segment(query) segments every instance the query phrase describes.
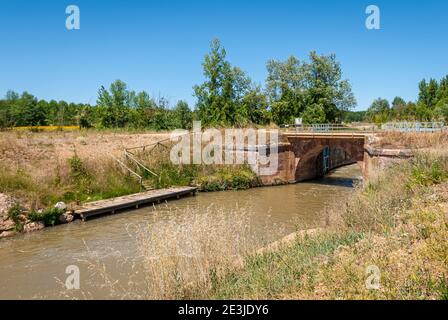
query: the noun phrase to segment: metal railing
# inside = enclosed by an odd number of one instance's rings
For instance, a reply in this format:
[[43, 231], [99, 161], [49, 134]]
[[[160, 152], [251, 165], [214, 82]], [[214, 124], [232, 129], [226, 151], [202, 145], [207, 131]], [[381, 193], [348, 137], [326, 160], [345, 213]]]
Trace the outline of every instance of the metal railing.
[[384, 131], [409, 132], [440, 132], [446, 129], [444, 122], [393, 122], [387, 123], [382, 125], [381, 129]]
[[367, 131], [372, 132], [376, 129], [375, 125], [365, 126], [361, 129], [356, 127], [352, 127], [342, 124], [337, 124], [327, 123], [325, 124], [311, 124], [295, 125], [297, 124], [289, 125], [282, 125], [281, 128], [285, 128], [287, 130], [293, 130], [297, 132], [312, 133], [320, 133], [341, 132], [359, 132], [359, 131], [363, 132]]
[[355, 132], [364, 133], [387, 132], [438, 132], [447, 131], [448, 129], [444, 122], [439, 122], [434, 121], [430, 122], [394, 122], [386, 123], [378, 127], [374, 124], [369, 124], [353, 126], [342, 124], [317, 124], [295, 125], [285, 125], [279, 126], [285, 130], [308, 133], [334, 133], [338, 132], [345, 133], [357, 133]]

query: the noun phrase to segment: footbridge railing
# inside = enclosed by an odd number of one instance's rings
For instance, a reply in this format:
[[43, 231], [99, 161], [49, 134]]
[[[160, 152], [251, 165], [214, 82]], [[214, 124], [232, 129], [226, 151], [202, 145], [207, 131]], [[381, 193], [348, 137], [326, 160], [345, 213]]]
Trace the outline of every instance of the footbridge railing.
[[133, 170], [126, 165], [123, 161], [112, 155], [110, 155], [112, 159], [113, 159], [125, 170], [129, 173], [130, 173], [131, 177], [132, 177], [139, 182], [140, 188], [144, 187], [143, 186], [143, 177]]

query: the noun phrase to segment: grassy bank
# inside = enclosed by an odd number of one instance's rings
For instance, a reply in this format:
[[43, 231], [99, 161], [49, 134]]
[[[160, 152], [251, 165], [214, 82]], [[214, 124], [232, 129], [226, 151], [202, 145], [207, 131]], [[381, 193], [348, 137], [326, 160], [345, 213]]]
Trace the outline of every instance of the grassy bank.
[[[0, 192], [13, 197], [31, 211], [52, 206], [57, 202], [62, 201], [68, 204], [73, 204], [110, 198], [135, 193], [141, 191], [140, 183], [135, 179], [114, 160], [109, 155], [113, 155], [118, 158], [122, 156], [125, 147], [145, 144], [167, 138], [163, 135], [118, 133], [83, 131], [78, 132], [22, 133], [3, 133], [0, 137]], [[170, 145], [165, 146], [136, 156], [157, 175], [150, 174], [130, 161], [126, 164], [141, 175], [154, 188], [190, 185], [198, 186], [200, 191], [236, 190], [249, 188], [258, 185], [258, 178], [247, 165], [234, 166], [194, 165], [177, 166], [171, 163], [169, 155]]]
[[177, 186], [192, 185], [197, 186], [199, 190], [204, 192], [230, 190], [239, 190], [246, 189], [260, 185], [260, 181], [249, 165], [221, 165], [215, 164], [209, 165], [203, 164], [199, 165], [191, 164], [185, 164], [181, 165], [173, 164], [170, 158], [170, 154], [173, 143], [166, 141], [162, 144], [148, 147], [149, 150], [143, 151], [140, 149], [133, 151], [132, 157], [156, 174], [155, 175], [141, 167], [131, 160], [127, 160], [127, 165], [138, 173], [155, 188], [163, 188], [176, 185]]
[[102, 199], [138, 192], [140, 189], [138, 183], [121, 171], [113, 161], [103, 159], [100, 161], [89, 161], [83, 160], [75, 155], [56, 168], [56, 170], [47, 176], [36, 176], [33, 172], [23, 168], [15, 169], [8, 167], [0, 167], [0, 193], [4, 193], [12, 196], [25, 206], [32, 210], [49, 206], [59, 201], [63, 201], [67, 203], [77, 203]]
[[[351, 200], [329, 214], [331, 227], [315, 236], [300, 236], [291, 244], [274, 251], [248, 257], [243, 268], [234, 269], [212, 282], [207, 297], [211, 298], [276, 299], [448, 299], [448, 181], [448, 153], [422, 153], [408, 163], [387, 169], [378, 180], [359, 190]], [[378, 290], [366, 288], [372, 266], [379, 269], [380, 274]]]

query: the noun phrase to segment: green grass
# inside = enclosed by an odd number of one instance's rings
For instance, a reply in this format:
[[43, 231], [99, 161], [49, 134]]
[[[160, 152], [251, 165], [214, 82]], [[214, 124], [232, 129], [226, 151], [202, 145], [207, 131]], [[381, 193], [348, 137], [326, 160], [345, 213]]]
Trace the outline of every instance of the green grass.
[[205, 192], [229, 190], [242, 190], [254, 187], [260, 185], [258, 176], [252, 170], [248, 165], [235, 165], [231, 166], [217, 165], [186, 165], [180, 166], [172, 164], [170, 161], [163, 161], [147, 166], [153, 171], [159, 176], [155, 176], [142, 169], [139, 170], [139, 174], [143, 176], [145, 180], [149, 181], [154, 188], [164, 188], [174, 186], [184, 186], [193, 185], [198, 187], [199, 191]]
[[144, 178], [152, 184], [154, 188], [165, 188], [173, 186], [185, 186], [192, 185], [199, 172], [199, 166], [193, 165], [189, 165], [179, 166], [175, 165], [168, 161], [167, 162], [163, 162], [151, 167], [154, 172], [157, 172], [157, 176], [152, 175], [146, 171], [142, 170], [141, 169], [140, 173]]
[[255, 255], [248, 258], [243, 270], [238, 270], [225, 276], [221, 279], [214, 279], [213, 285], [211, 293], [214, 298], [223, 299], [241, 299], [262, 297], [265, 298], [272, 298], [284, 293], [290, 288], [294, 290], [299, 290], [306, 287], [309, 290], [314, 290], [314, 286], [313, 277], [316, 273], [319, 262], [319, 258], [325, 258], [332, 254], [335, 250], [341, 246], [348, 246], [353, 244], [363, 237], [363, 234], [354, 232], [348, 232], [340, 234], [325, 234], [315, 237], [311, 237], [307, 236], [298, 238], [292, 245], [284, 247], [278, 250], [260, 255]]
[[212, 191], [233, 190], [241, 190], [248, 189], [253, 187], [261, 185], [257, 176], [251, 169], [249, 166], [236, 166], [234, 167], [225, 167], [219, 168], [210, 174], [204, 174], [200, 175], [197, 179], [197, 183], [200, 191], [204, 191], [208, 192]]
[[407, 185], [411, 188], [417, 186], [429, 186], [435, 184], [439, 184], [448, 179], [448, 172], [443, 166], [442, 161], [444, 160], [438, 159], [434, 160], [417, 158], [414, 162], [412, 168], [412, 178]]

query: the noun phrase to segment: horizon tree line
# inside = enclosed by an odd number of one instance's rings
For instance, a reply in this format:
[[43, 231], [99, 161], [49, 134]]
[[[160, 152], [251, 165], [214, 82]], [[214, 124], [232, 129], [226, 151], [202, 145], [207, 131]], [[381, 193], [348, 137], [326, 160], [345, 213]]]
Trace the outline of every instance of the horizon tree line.
[[164, 98], [154, 99], [146, 91], [136, 92], [128, 88], [125, 82], [116, 79], [108, 88], [101, 86], [98, 92], [96, 105], [50, 100], [40, 100], [26, 91], [20, 94], [10, 90], [0, 102], [0, 127], [52, 125], [78, 125], [82, 127], [113, 128], [146, 128], [156, 130], [169, 130], [177, 128], [190, 129], [193, 120], [200, 120], [206, 126], [229, 126], [240, 127], [249, 125], [292, 124], [295, 118], [302, 118], [304, 123], [339, 123], [343, 121], [369, 121], [378, 123], [395, 120], [417, 120], [448, 119], [448, 76], [439, 81], [432, 79], [428, 82], [424, 79], [419, 85], [419, 97], [417, 102], [407, 102], [398, 96], [392, 101], [392, 105], [385, 99], [379, 98], [374, 101], [367, 111], [350, 111], [357, 105], [349, 81], [342, 78], [342, 69], [334, 54], [320, 55], [313, 51], [309, 53], [307, 60], [301, 60], [293, 55], [284, 61], [271, 59], [266, 63], [267, 75], [264, 87], [252, 81], [244, 71], [227, 60], [226, 51], [217, 38], [210, 43], [210, 51], [205, 55], [202, 63], [204, 82], [193, 87], [193, 95], [197, 98], [193, 111], [186, 101], [180, 100], [173, 106]]

